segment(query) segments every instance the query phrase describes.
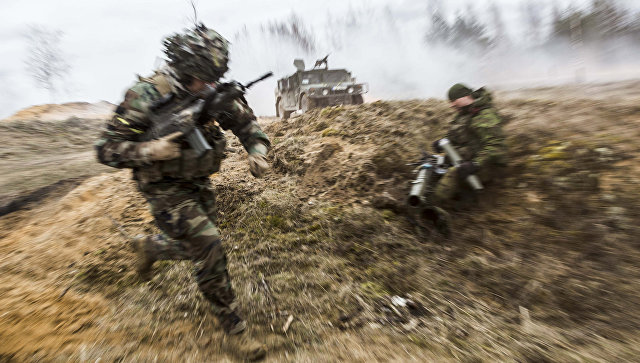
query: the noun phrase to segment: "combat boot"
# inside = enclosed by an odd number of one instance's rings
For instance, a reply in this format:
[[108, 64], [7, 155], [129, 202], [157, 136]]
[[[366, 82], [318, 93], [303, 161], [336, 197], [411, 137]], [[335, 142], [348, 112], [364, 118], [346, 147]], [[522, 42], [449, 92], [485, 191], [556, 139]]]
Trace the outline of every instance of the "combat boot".
[[266, 350], [263, 344], [261, 344], [243, 333], [246, 329], [247, 326], [245, 321], [234, 312], [232, 312], [218, 317], [220, 323], [227, 336], [225, 339], [227, 347], [233, 355], [242, 360], [246, 360], [253, 361], [261, 359], [266, 355]]
[[439, 207], [435, 206], [431, 206], [423, 208], [423, 216], [427, 219], [432, 221], [436, 228], [443, 236], [448, 237], [450, 236], [450, 228], [451, 220], [449, 213], [443, 209]]
[[133, 238], [132, 243], [132, 247], [136, 254], [135, 267], [137, 272], [142, 280], [147, 281], [151, 280], [153, 276], [153, 271], [152, 267], [155, 261], [156, 261], [156, 257], [151, 248], [149, 238], [146, 236], [140, 235]]
[[225, 338], [227, 348], [232, 355], [236, 356], [239, 360], [254, 361], [259, 360], [265, 357], [266, 353], [266, 349], [265, 346], [249, 336], [246, 334], [239, 334], [227, 336]]
[[434, 223], [436, 228], [443, 236], [448, 238], [450, 236], [451, 232], [450, 228], [451, 222], [450, 214], [443, 209], [438, 207], [434, 207], [437, 211], [437, 217]]
[[232, 313], [224, 314], [218, 317], [220, 324], [222, 325], [223, 329], [227, 335], [236, 335], [242, 333], [246, 328], [246, 322], [234, 312], [230, 312]]

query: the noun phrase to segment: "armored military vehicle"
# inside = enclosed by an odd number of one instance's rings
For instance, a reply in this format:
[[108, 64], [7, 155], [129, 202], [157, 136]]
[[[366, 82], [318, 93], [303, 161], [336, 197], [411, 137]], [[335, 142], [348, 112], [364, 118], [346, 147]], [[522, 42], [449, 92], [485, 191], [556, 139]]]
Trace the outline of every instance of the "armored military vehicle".
[[298, 59], [293, 62], [297, 70], [295, 74], [279, 79], [275, 92], [276, 102], [276, 115], [284, 119], [288, 119], [292, 112], [300, 110], [304, 112], [312, 108], [344, 104], [363, 104], [363, 94], [368, 91], [368, 84], [356, 82], [351, 73], [344, 69], [328, 69], [328, 55], [324, 58], [316, 61], [313, 69], [305, 70], [304, 60]]

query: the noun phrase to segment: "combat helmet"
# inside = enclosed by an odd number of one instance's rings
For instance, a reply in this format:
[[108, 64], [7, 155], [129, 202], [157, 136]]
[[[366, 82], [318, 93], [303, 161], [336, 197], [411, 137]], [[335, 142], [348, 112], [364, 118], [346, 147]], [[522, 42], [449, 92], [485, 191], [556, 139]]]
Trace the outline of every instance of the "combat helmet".
[[167, 57], [168, 64], [176, 73], [181, 83], [186, 83], [192, 76], [206, 82], [213, 82], [221, 78], [228, 69], [228, 48], [229, 42], [218, 33], [202, 24], [199, 24], [183, 33], [176, 33], [164, 39], [163, 43], [165, 47], [164, 51]]

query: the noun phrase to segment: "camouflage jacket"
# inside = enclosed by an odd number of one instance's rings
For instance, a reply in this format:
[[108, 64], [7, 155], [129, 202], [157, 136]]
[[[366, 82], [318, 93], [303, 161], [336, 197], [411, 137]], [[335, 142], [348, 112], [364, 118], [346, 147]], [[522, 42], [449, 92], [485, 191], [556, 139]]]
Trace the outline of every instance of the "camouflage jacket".
[[481, 171], [493, 165], [503, 164], [505, 161], [505, 143], [502, 128], [502, 121], [493, 107], [491, 93], [482, 88], [473, 93], [474, 103], [462, 109], [451, 123], [447, 136], [452, 143], [458, 150], [461, 156], [464, 160], [473, 161], [479, 166]]
[[101, 163], [118, 168], [133, 168], [134, 178], [143, 182], [152, 182], [161, 180], [166, 177], [189, 179], [209, 175], [217, 171], [224, 156], [225, 143], [224, 136], [219, 127], [234, 132], [248, 152], [258, 142], [270, 147], [270, 140], [257, 124], [255, 116], [243, 97], [236, 99], [229, 103], [229, 107], [219, 119], [209, 121], [200, 128], [204, 136], [214, 150], [198, 158], [194, 157], [194, 153], [186, 142], [182, 142], [182, 155], [179, 159], [164, 161], [147, 161], [141, 149], [141, 137], [151, 126], [150, 116], [152, 104], [172, 92], [177, 96], [170, 102], [177, 104], [186, 96], [186, 92], [178, 88], [174, 79], [160, 71], [150, 78], [140, 78], [138, 82], [126, 92], [124, 100], [118, 107], [111, 119], [107, 122], [106, 129], [95, 144], [98, 159]]

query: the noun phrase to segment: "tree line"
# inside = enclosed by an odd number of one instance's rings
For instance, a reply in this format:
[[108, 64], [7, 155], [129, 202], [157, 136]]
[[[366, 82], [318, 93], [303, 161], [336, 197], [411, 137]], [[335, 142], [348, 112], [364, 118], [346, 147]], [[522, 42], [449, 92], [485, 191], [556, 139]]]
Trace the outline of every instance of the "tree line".
[[580, 7], [574, 2], [569, 3], [563, 10], [557, 2], [550, 5], [542, 4], [531, 0], [521, 3], [519, 25], [526, 35], [515, 41], [506, 29], [504, 18], [501, 8], [492, 3], [479, 16], [470, 5], [464, 10], [457, 12], [453, 19], [449, 18], [444, 14], [439, 0], [431, 0], [429, 4], [430, 15], [429, 24], [424, 37], [426, 44], [448, 46], [474, 53], [521, 43], [526, 46], [542, 46], [565, 42], [576, 42], [585, 45], [598, 45], [614, 39], [640, 40], [640, 13], [624, 7], [617, 0], [592, 0], [588, 7]]

